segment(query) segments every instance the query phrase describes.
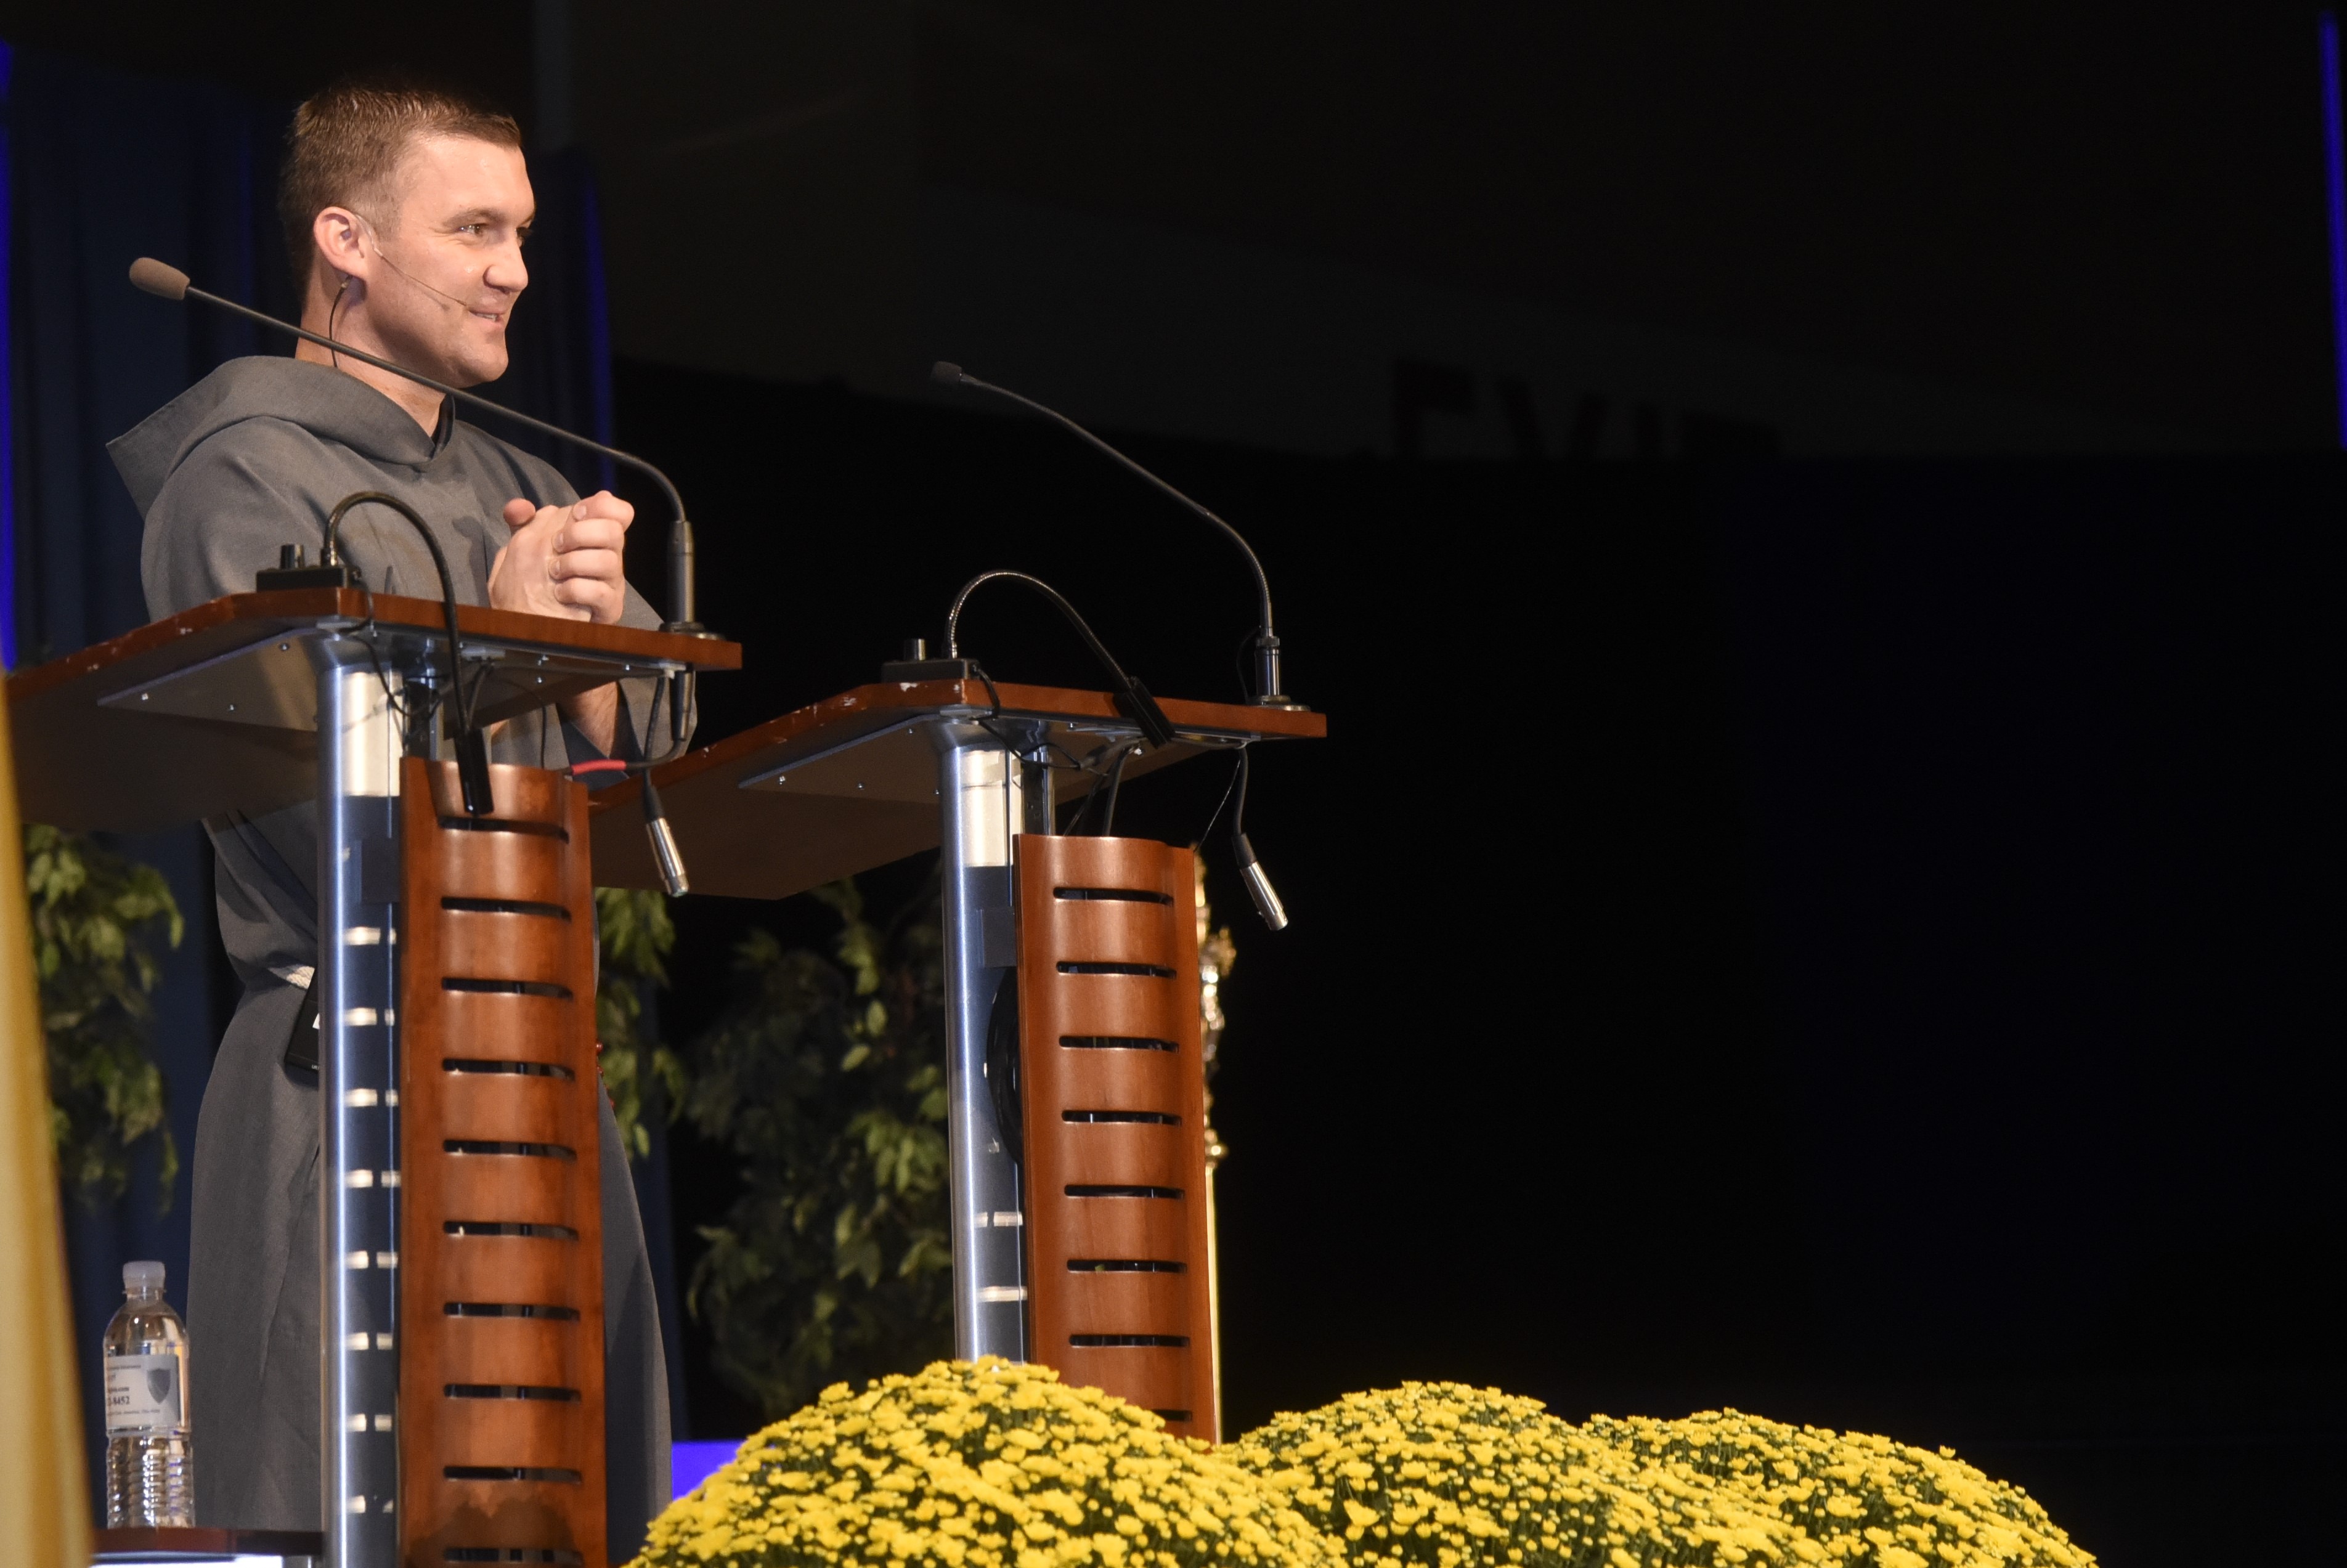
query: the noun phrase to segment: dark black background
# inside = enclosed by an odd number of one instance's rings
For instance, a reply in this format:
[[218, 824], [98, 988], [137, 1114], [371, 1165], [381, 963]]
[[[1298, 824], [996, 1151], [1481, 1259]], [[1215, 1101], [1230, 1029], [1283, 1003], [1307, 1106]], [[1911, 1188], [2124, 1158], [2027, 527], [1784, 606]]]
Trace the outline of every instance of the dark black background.
[[[2330, 331], [2316, 5], [2301, 0], [2045, 4], [1987, 0], [1955, 12], [1913, 7], [1757, 8], [1732, 1], [1563, 5], [1544, 0], [1093, 4], [1087, 0], [989, 0], [881, 7], [919, 32], [914, 179], [1449, 285], [1479, 295], [1892, 374], [1993, 398], [2093, 411], [2185, 446], [2306, 450], [2334, 442], [2338, 427]], [[639, 170], [632, 160], [853, 89], [876, 108], [897, 91], [813, 18], [836, 7], [753, 0], [560, 0], [576, 17], [577, 128], [608, 183], [617, 341], [652, 361], [699, 363], [669, 343], [811, 331], [856, 301], [760, 292], [759, 264], [842, 210], [729, 200], [671, 161]], [[397, 68], [508, 106], [536, 135], [532, 0], [411, 0], [395, 12], [287, 0], [0, 0], [0, 36], [166, 77], [201, 77], [287, 107], [338, 74]], [[907, 365], [948, 351], [914, 343]]]
[[[1136, 437], [1133, 448], [1248, 529], [1272, 574], [1296, 692], [1330, 714], [1330, 740], [1263, 751], [1248, 824], [1296, 919], [1282, 936], [1261, 928], [1212, 845], [1212, 896], [1238, 938], [1215, 1118], [1234, 1151], [1220, 1177], [1229, 1424], [1402, 1378], [1455, 1378], [1538, 1395], [1568, 1417], [1722, 1406], [1944, 1443], [2031, 1490], [2112, 1563], [2203, 1562], [2239, 1547], [2243, 1496], [2318, 1491], [2341, 1378], [2329, 1277], [2339, 1233], [2328, 1130], [2338, 1030], [2321, 956], [2337, 938], [2326, 868], [2334, 864], [2339, 465], [2328, 459], [1577, 466], [1324, 462]], [[745, 672], [706, 688], [711, 734], [868, 680], [902, 636], [935, 635], [955, 586], [989, 566], [1034, 569], [1064, 589], [1159, 692], [1224, 696], [1250, 609], [1241, 563], [1194, 521], [1041, 425], [623, 364], [624, 436], [679, 475], [702, 528], [705, 616], [748, 647]], [[729, 942], [753, 921], [821, 941], [821, 912], [701, 899], [685, 904], [671, 1024], [686, 1034], [717, 995]], [[1083, 683], [1085, 655], [1051, 617], [1012, 596], [974, 603], [965, 637], [999, 677]], [[1225, 781], [1204, 762], [1132, 788], [1122, 830], [1194, 838]], [[726, 1175], [678, 1138], [679, 1233], [723, 1204]], [[692, 1424], [713, 1434], [750, 1421], [694, 1359]], [[2314, 1548], [2316, 1525], [2276, 1507], [2260, 1541]], [[918, 866], [870, 879], [880, 899], [910, 896]]]

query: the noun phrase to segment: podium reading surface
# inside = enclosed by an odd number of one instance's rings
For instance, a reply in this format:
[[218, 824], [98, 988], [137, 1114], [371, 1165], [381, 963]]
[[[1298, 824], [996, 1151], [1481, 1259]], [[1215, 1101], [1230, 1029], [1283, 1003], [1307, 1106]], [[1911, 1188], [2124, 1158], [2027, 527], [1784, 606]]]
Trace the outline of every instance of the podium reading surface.
[[[977, 680], [866, 684], [691, 752], [653, 774], [698, 892], [761, 898], [783, 897], [940, 845], [941, 838], [939, 753], [934, 721], [995, 722], [989, 689]], [[1185, 759], [1230, 750], [1247, 742], [1326, 737], [1327, 716], [1304, 710], [1163, 699], [1161, 704], [1177, 732], [1175, 743], [1135, 755], [1123, 771], [1127, 784]], [[997, 682], [1001, 723], [1081, 757], [1112, 738], [1133, 738], [1136, 727], [1104, 692]], [[641, 832], [637, 787], [632, 781], [593, 796], [594, 863], [600, 886], [657, 887], [657, 873]], [[1087, 786], [1077, 775], [1053, 771], [1054, 804]]]
[[[426, 658], [445, 653], [445, 611], [439, 601], [343, 589], [287, 589], [226, 596], [8, 678], [8, 695], [23, 819], [76, 831], [142, 832], [203, 819], [232, 809], [251, 816], [314, 797], [316, 784], [317, 682], [307, 648], [319, 638], [375, 628], [386, 641], [419, 642]], [[679, 669], [738, 670], [742, 651], [733, 643], [463, 605], [457, 619], [470, 680], [487, 671], [477, 706], [483, 725], [530, 711], [619, 677]]]

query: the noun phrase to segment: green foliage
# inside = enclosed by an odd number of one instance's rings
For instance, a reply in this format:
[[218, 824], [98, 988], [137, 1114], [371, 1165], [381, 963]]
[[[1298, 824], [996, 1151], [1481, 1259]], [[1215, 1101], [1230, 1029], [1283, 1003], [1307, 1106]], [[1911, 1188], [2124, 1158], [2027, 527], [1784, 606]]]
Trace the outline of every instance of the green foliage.
[[670, 1120], [673, 1120], [686, 1097], [685, 1073], [682, 1061], [666, 1047], [641, 1036], [646, 989], [667, 985], [663, 958], [674, 948], [675, 933], [665, 896], [656, 890], [595, 889], [598, 934], [601, 955], [596, 1010], [600, 1073], [612, 1102], [621, 1141], [631, 1161], [649, 1156], [651, 1143], [645, 1108], [646, 1092], [652, 1087], [662, 1089]]
[[697, 1046], [685, 1111], [695, 1128], [737, 1160], [744, 1189], [720, 1225], [702, 1229], [710, 1247], [693, 1270], [689, 1302], [712, 1332], [714, 1366], [776, 1419], [800, 1407], [830, 1381], [912, 1369], [950, 1352], [950, 1245], [947, 1221], [942, 947], [935, 891], [884, 930], [868, 921], [855, 885], [843, 881], [815, 893], [843, 922], [829, 958], [753, 931], [736, 949], [734, 995], [726, 1013]]
[[149, 1044], [159, 966], [149, 944], [159, 925], [174, 948], [184, 937], [184, 922], [162, 874], [79, 836], [37, 824], [24, 828], [26, 884], [52, 1101], [52, 1123], [62, 1182], [93, 1205], [119, 1197], [128, 1182], [130, 1145], [153, 1132], [160, 1137], [159, 1200], [168, 1208], [179, 1163], [167, 1120], [164, 1081]]

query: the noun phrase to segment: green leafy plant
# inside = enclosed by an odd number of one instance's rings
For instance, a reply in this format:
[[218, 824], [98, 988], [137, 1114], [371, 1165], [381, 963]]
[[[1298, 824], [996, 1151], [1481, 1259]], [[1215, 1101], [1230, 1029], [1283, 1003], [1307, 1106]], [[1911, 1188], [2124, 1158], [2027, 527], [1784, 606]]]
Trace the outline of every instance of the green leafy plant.
[[174, 948], [184, 936], [184, 921], [161, 872], [111, 851], [87, 837], [38, 824], [24, 827], [26, 876], [50, 1083], [52, 1124], [63, 1184], [94, 1206], [118, 1197], [128, 1185], [131, 1145], [152, 1133], [160, 1137], [159, 1202], [167, 1209], [179, 1168], [179, 1152], [168, 1124], [164, 1079], [150, 1052], [151, 994], [160, 976], [151, 940], [159, 929]]
[[680, 1112], [687, 1091], [682, 1060], [666, 1047], [642, 1037], [647, 991], [668, 984], [663, 959], [674, 947], [675, 932], [665, 896], [657, 890], [597, 889], [595, 898], [600, 960], [596, 1009], [600, 1069], [629, 1159], [641, 1160], [651, 1153], [651, 1131], [646, 1122], [648, 1095], [658, 1090], [671, 1122]]
[[770, 934], [755, 930], [736, 949], [733, 995], [726, 1012], [695, 1048], [685, 1113], [696, 1129], [737, 1161], [744, 1189], [719, 1225], [702, 1228], [708, 1248], [692, 1273], [688, 1303], [711, 1329], [714, 1367], [776, 1419], [804, 1405], [827, 1382], [915, 1368], [950, 1351], [950, 1314], [941, 941], [935, 890], [883, 928], [867, 920], [858, 889], [844, 881], [815, 893], [842, 921], [830, 956], [784, 948]]

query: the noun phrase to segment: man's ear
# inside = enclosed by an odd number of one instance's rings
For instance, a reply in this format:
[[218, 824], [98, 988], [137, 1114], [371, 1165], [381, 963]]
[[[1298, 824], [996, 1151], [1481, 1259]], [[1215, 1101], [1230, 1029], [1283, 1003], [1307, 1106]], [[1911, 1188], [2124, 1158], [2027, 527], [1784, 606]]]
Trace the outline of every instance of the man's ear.
[[363, 225], [359, 216], [346, 207], [332, 206], [323, 209], [313, 220], [313, 243], [327, 267], [345, 277], [355, 277], [363, 282], [368, 281], [372, 253], [363, 242]]

